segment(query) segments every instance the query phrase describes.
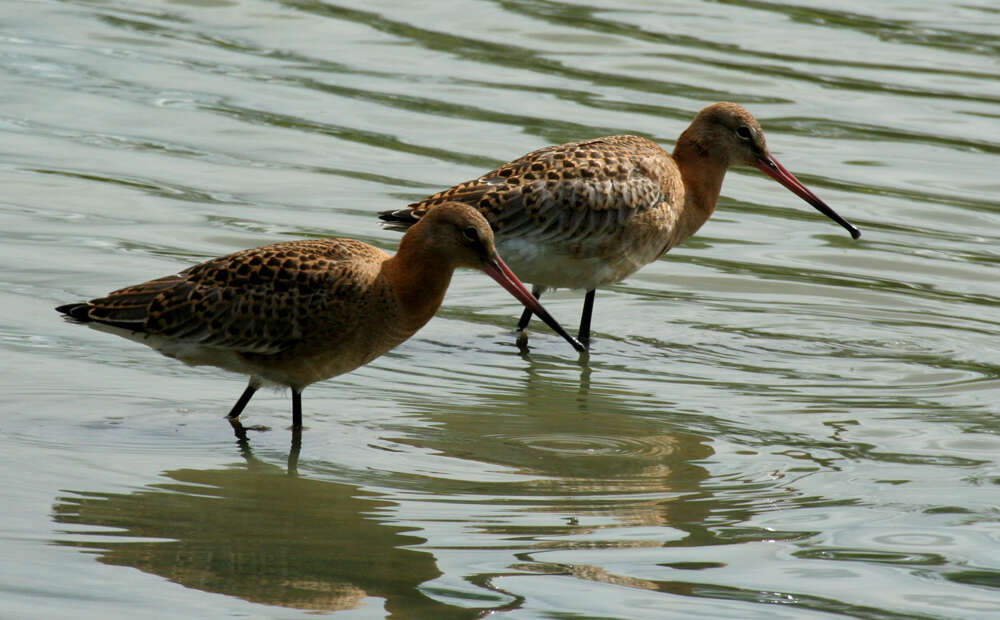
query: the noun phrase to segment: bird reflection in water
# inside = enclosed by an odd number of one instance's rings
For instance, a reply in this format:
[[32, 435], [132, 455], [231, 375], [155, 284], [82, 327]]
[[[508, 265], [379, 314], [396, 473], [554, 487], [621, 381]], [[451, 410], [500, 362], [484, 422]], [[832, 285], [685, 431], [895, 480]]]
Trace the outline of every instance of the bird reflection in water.
[[[239, 598], [254, 603], [325, 612], [376, 604], [371, 597], [383, 598], [387, 614], [407, 613], [417, 617], [452, 617], [465, 611], [439, 602], [421, 593], [420, 586], [442, 575], [432, 554], [409, 548], [425, 540], [406, 533], [412, 529], [373, 519], [373, 513], [384, 515], [395, 505], [353, 485], [296, 476], [299, 441], [293, 441], [292, 471], [287, 472], [254, 456], [244, 435], [240, 445], [246, 462], [239, 466], [213, 470], [179, 469], [163, 473], [165, 480], [129, 493], [74, 491], [56, 499], [53, 509], [54, 521], [65, 526], [56, 544], [97, 551], [100, 563], [132, 567], [188, 587]], [[113, 528], [113, 532], [94, 531], [94, 527]]]

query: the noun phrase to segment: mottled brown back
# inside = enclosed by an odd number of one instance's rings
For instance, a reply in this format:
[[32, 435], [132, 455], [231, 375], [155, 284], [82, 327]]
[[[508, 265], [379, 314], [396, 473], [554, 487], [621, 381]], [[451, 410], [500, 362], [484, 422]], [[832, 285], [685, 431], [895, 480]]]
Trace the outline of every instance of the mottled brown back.
[[59, 309], [75, 318], [169, 338], [174, 341], [221, 347], [245, 353], [273, 354], [296, 348], [304, 338], [326, 337], [357, 324], [356, 318], [370, 312], [369, 302], [374, 301], [366, 292], [374, 284], [380, 264], [389, 255], [358, 240], [337, 239], [294, 241], [246, 250], [211, 260], [173, 275], [117, 290], [102, 298]]
[[600, 231], [622, 227], [630, 217], [657, 206], [665, 200], [664, 178], [668, 176], [669, 155], [652, 141], [636, 136], [612, 136], [548, 147], [535, 151], [472, 180], [437, 193], [402, 210], [383, 212], [381, 218], [404, 228], [416, 221], [430, 208], [447, 201], [461, 202], [475, 207], [485, 216], [500, 238], [517, 236], [524, 239], [573, 241]]

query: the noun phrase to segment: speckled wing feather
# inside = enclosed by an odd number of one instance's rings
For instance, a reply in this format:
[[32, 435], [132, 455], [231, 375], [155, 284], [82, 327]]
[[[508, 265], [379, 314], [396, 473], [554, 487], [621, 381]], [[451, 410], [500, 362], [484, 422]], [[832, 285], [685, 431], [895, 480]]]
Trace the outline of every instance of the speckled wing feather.
[[316, 319], [322, 318], [322, 332], [328, 334], [356, 323], [353, 315], [365, 311], [364, 304], [357, 304], [373, 282], [384, 253], [356, 240], [336, 239], [295, 241], [246, 250], [205, 262], [173, 275], [117, 290], [102, 298], [93, 300], [69, 313], [76, 318], [94, 321], [115, 327], [166, 337], [174, 341], [227, 348], [245, 353], [274, 354], [297, 346], [305, 336], [316, 337]]
[[395, 223], [397, 228], [403, 228], [416, 221], [430, 208], [447, 201], [459, 201], [474, 206], [487, 218], [500, 236], [514, 236], [541, 241], [570, 241], [585, 235], [593, 236], [621, 226], [634, 214], [657, 206], [663, 199], [661, 180], [666, 153], [656, 144], [644, 138], [626, 135], [608, 137], [544, 148], [528, 154], [480, 177], [435, 194], [404, 209], [381, 214], [382, 219]]

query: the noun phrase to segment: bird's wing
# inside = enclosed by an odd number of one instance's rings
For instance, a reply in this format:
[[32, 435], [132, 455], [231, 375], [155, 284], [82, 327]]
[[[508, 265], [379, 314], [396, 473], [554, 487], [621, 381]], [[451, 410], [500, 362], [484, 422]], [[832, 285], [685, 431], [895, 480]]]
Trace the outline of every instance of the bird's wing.
[[439, 192], [402, 210], [384, 212], [381, 217], [402, 229], [416, 221], [429, 209], [447, 201], [463, 202], [480, 210], [500, 236], [517, 236], [538, 240], [568, 240], [585, 233], [591, 235], [622, 226], [634, 214], [654, 207], [664, 200], [661, 179], [665, 172], [663, 165], [666, 155], [658, 145], [644, 138], [633, 136], [612, 136], [586, 141], [542, 148], [504, 165], [478, 178]]
[[166, 337], [174, 341], [226, 348], [246, 353], [269, 354], [278, 353], [311, 336], [318, 318], [322, 316], [323, 330], [328, 333], [350, 328], [364, 308], [366, 293], [376, 279], [380, 263], [388, 255], [373, 247], [353, 240], [334, 239], [289, 242], [242, 251], [205, 262], [173, 275], [117, 290], [102, 298], [90, 301], [87, 319], [116, 327]]

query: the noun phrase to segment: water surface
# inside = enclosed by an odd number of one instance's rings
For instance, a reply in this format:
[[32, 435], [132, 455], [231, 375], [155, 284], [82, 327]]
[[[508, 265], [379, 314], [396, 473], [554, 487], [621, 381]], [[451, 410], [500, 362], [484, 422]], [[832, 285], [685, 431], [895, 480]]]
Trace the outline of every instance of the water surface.
[[[0, 218], [0, 354], [2, 358], [0, 615], [7, 617], [315, 617], [478, 617], [493, 610], [521, 618], [994, 618], [1000, 616], [1000, 285], [997, 274], [1000, 233], [1000, 14], [991, 2], [723, 2], [657, 3], [511, 1], [326, 3], [303, 0], [11, 1], [0, 4]], [[776, 157], [865, 234], [859, 242], [754, 169], [730, 171], [715, 215], [694, 239], [597, 297], [592, 354], [582, 361], [555, 336], [535, 328], [527, 356], [513, 345], [517, 303], [480, 273], [458, 273], [440, 314], [412, 340], [360, 371], [309, 387], [301, 451], [293, 461], [288, 395], [261, 392], [247, 410], [245, 423], [266, 427], [240, 444], [222, 418], [243, 387], [243, 378], [182, 366], [133, 343], [62, 322], [51, 307], [173, 272], [211, 256], [286, 239], [347, 235], [392, 251], [399, 239], [374, 217], [545, 145], [615, 133], [644, 134], [669, 148], [700, 107], [717, 100], [739, 101], [760, 119]], [[546, 307], [573, 326], [583, 299], [579, 290], [546, 294]]]

